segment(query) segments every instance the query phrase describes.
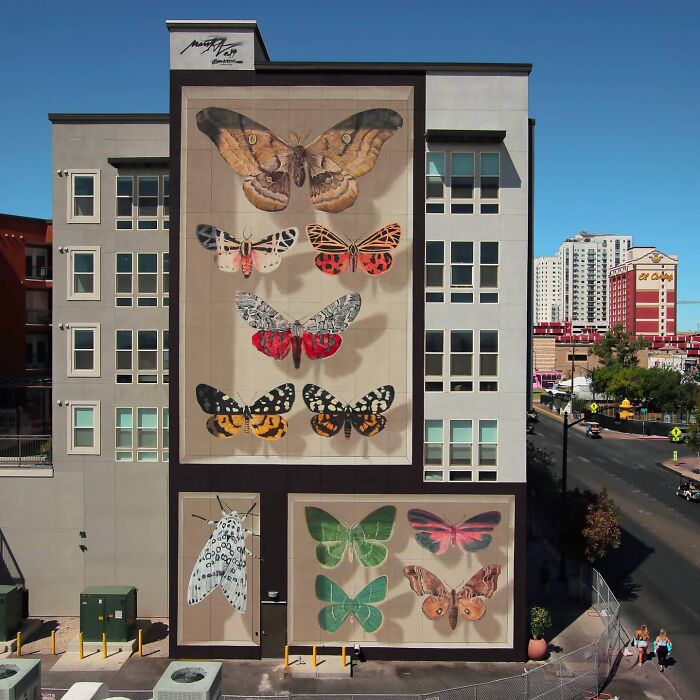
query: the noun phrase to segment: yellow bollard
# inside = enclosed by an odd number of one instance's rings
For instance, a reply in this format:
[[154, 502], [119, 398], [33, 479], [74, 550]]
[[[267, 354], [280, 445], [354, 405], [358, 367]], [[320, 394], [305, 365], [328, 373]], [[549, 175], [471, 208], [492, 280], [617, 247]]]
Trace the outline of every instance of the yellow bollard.
[[142, 633], [142, 629], [138, 629], [138, 655], [139, 657], [143, 657], [143, 646]]
[[84, 660], [84, 637], [82, 632], [80, 632], [79, 637], [79, 656], [80, 660]]
[[341, 655], [341, 667], [344, 668], [346, 667], [346, 646], [342, 646]]
[[17, 657], [21, 657], [21, 632], [17, 632], [16, 643], [16, 653]]
[[312, 648], [312, 665], [315, 669], [317, 665], [317, 646], [314, 644]]
[[51, 632], [51, 655], [56, 655], [56, 635], [55, 630]]
[[287, 668], [289, 667], [289, 646], [285, 644], [284, 653], [284, 667]]
[[106, 634], [104, 631], [102, 634], [102, 658], [107, 658], [107, 645]]

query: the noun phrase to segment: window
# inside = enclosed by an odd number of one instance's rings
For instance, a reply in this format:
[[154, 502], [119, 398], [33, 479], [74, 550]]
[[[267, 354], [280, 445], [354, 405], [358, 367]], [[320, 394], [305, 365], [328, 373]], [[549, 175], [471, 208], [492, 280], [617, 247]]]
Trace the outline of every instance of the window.
[[159, 305], [157, 296], [158, 288], [158, 253], [138, 253], [137, 260], [137, 288], [138, 296], [137, 305], [140, 307], [150, 307]]
[[137, 461], [158, 461], [158, 408], [137, 408]]
[[169, 461], [169, 408], [165, 407], [162, 410], [162, 461], [166, 462]]
[[25, 274], [28, 279], [50, 280], [52, 277], [50, 248], [46, 248], [27, 246], [25, 250]]
[[455, 391], [460, 392], [473, 390], [473, 381], [463, 379], [463, 377], [471, 377], [473, 373], [473, 331], [469, 330], [452, 330], [450, 333], [450, 391]]
[[445, 153], [439, 152], [428, 152], [426, 156], [426, 213], [444, 213], [445, 185]]
[[158, 212], [159, 190], [159, 176], [155, 175], [141, 176], [137, 178], [138, 191], [137, 222], [137, 228], [140, 230], [154, 230], [158, 229]]
[[157, 371], [158, 367], [158, 330], [137, 330], [137, 339], [138, 345], [137, 349], [138, 367], [138, 383], [146, 383], [148, 384], [157, 383], [158, 379]]
[[451, 203], [450, 212], [453, 214], [472, 214], [474, 210], [474, 153], [451, 153], [450, 183], [451, 193], [450, 191]]
[[472, 471], [463, 469], [472, 465], [472, 420], [450, 420], [449, 466], [450, 466], [449, 481], [472, 481]]
[[442, 420], [425, 420], [424, 433], [424, 481], [442, 481], [443, 477], [442, 467], [443, 461], [443, 424]]
[[69, 171], [68, 181], [67, 223], [100, 223], [100, 191], [99, 170], [86, 170], [84, 171]]
[[169, 382], [169, 330], [162, 330], [162, 368], [163, 376], [162, 380], [164, 384]]
[[[444, 334], [443, 330], [426, 330], [425, 343], [425, 391], [443, 391], [443, 380], [442, 382], [443, 370]], [[434, 379], [429, 378], [439, 378], [439, 382]]]
[[70, 402], [67, 407], [69, 411], [68, 430], [68, 454], [100, 454], [99, 407], [99, 402]]
[[169, 175], [152, 175], [118, 175], [116, 183], [116, 230], [156, 230], [169, 228]]
[[90, 247], [88, 248], [70, 248], [68, 256], [69, 271], [68, 276], [68, 300], [100, 300], [99, 278], [100, 260], [100, 247]]
[[484, 377], [498, 377], [498, 330], [481, 330], [479, 336], [479, 372], [480, 376], [479, 391], [498, 391], [498, 382], [494, 379], [490, 379], [484, 380]]
[[115, 408], [115, 461], [133, 461], [133, 408]]
[[47, 334], [36, 334], [30, 333], [25, 336], [26, 352], [26, 369], [48, 369], [50, 365], [49, 356], [50, 336]]
[[133, 334], [132, 330], [124, 329], [126, 330], [116, 330], [115, 337], [115, 351], [116, 355], [115, 359], [116, 379], [116, 383], [123, 384], [129, 384], [133, 383]]
[[426, 293], [426, 302], [444, 302], [444, 273], [445, 251], [444, 241], [426, 241], [426, 275], [425, 279]]
[[115, 260], [115, 281], [116, 303], [116, 307], [133, 307], [133, 253], [116, 253]]
[[100, 324], [71, 324], [68, 329], [69, 353], [69, 363], [67, 376], [74, 377], [87, 376], [100, 377]]
[[480, 212], [483, 214], [496, 214], [500, 211], [498, 201], [499, 195], [500, 173], [500, 166], [499, 153], [482, 153], [480, 159], [480, 193], [481, 203]]
[[[497, 420], [479, 420], [479, 448], [478, 461], [479, 467], [497, 467], [498, 431]], [[490, 481], [495, 480], [496, 471], [485, 471], [479, 470], [479, 481]]]
[[[480, 242], [480, 248], [479, 283], [481, 289], [497, 289], [499, 285], [499, 242]], [[481, 291], [479, 299], [480, 303], [498, 303], [498, 292], [485, 292]]]
[[162, 306], [169, 306], [169, 253], [165, 252], [162, 255], [162, 285], [161, 289], [162, 293]]
[[473, 242], [452, 241], [450, 245], [450, 270], [451, 278], [450, 283], [452, 288], [469, 288], [473, 287]]
[[134, 183], [134, 178], [131, 176], [117, 176], [116, 189], [116, 230], [131, 230], [133, 226]]
[[163, 175], [163, 198], [162, 209], [163, 223], [162, 228], [166, 230], [170, 229], [169, 222], [169, 175]]

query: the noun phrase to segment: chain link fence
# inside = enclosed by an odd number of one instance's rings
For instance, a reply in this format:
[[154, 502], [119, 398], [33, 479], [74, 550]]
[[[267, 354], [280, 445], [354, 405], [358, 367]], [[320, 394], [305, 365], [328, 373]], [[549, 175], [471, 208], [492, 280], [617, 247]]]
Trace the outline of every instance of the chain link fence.
[[[494, 681], [420, 694], [294, 694], [255, 696], [223, 695], [222, 700], [427, 700], [593, 700], [615, 671], [623, 650], [629, 639], [620, 622], [620, 604], [599, 572], [593, 569], [590, 593], [592, 606], [603, 623], [604, 629], [599, 639], [517, 676], [499, 679]], [[132, 700], [151, 700], [153, 692], [144, 690], [110, 690], [111, 697], [126, 697]], [[62, 689], [42, 689], [42, 700], [61, 700], [66, 691]]]

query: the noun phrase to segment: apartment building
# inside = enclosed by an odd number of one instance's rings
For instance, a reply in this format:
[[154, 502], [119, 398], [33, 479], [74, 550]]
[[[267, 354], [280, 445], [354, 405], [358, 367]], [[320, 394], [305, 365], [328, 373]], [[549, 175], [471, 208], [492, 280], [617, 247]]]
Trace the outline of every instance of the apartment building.
[[563, 306], [562, 297], [562, 271], [560, 255], [546, 256], [536, 258], [534, 264], [534, 302], [533, 306], [535, 323], [553, 323], [562, 321], [562, 310]]

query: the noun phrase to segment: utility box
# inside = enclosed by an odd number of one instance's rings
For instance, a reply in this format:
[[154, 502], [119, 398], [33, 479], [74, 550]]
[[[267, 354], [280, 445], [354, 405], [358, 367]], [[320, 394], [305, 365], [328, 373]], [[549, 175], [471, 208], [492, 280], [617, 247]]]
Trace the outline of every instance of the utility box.
[[132, 586], [93, 586], [85, 589], [80, 596], [80, 630], [83, 634], [84, 641], [92, 642], [101, 641], [105, 632], [107, 642], [124, 642], [132, 640], [136, 637], [137, 589]]
[[0, 700], [41, 700], [41, 663], [39, 659], [16, 659], [0, 658]]
[[0, 585], [0, 640], [4, 641], [13, 638], [22, 626], [24, 601], [24, 590], [22, 586], [18, 585]]

